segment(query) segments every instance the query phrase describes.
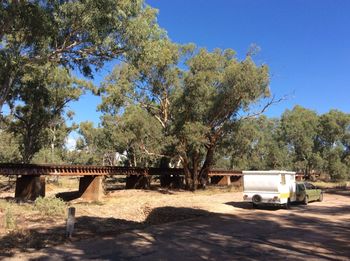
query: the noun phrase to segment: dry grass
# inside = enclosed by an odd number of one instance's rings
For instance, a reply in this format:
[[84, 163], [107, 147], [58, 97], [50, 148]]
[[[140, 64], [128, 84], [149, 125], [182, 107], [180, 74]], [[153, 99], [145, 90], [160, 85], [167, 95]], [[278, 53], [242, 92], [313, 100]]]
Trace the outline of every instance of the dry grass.
[[345, 189], [349, 187], [350, 187], [350, 182], [342, 181], [344, 182], [327, 182], [319, 181], [317, 182], [312, 182], [314, 185], [322, 189], [333, 189], [338, 188]]

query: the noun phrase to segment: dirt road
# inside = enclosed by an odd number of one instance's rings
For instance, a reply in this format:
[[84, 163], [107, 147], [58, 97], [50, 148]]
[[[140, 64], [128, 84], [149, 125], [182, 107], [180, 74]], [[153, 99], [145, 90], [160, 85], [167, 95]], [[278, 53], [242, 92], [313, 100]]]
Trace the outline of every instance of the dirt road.
[[109, 260], [286, 260], [350, 260], [350, 191], [339, 191], [325, 194], [324, 201], [311, 203], [307, 206], [301, 205], [294, 205], [291, 210], [270, 208], [266, 209], [253, 209], [248, 205], [241, 202], [242, 193], [227, 193], [213, 196], [218, 204], [218, 208], [212, 211], [182, 207], [161, 207], [149, 213], [149, 219], [162, 213], [171, 211], [175, 215], [184, 215], [191, 212], [190, 218], [182, 221], [148, 226], [144, 228], [131, 230], [121, 234], [100, 236], [91, 239], [71, 242], [66, 244], [26, 253], [19, 253], [4, 260], [77, 260], [86, 259]]

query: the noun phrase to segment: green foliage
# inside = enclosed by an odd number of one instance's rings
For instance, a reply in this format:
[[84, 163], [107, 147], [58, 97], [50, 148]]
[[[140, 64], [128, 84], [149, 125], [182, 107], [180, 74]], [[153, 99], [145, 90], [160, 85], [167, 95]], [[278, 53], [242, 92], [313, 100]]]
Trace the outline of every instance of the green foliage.
[[317, 153], [318, 153], [315, 147], [315, 142], [317, 135], [318, 123], [318, 115], [313, 111], [297, 106], [291, 111], [287, 110], [282, 116], [281, 121], [282, 134], [284, 139], [292, 153], [294, 165], [297, 170], [302, 171], [308, 174], [313, 169], [320, 170], [319, 166], [316, 164], [318, 156]]
[[6, 163], [7, 162], [18, 162], [20, 161], [20, 157], [19, 146], [18, 141], [14, 135], [3, 129], [0, 129], [0, 162]]
[[261, 117], [248, 119], [239, 123], [233, 128], [232, 128], [219, 147], [219, 153], [228, 157], [230, 154], [230, 169], [289, 169], [290, 163], [287, 147], [281, 138], [280, 127], [280, 121], [276, 119], [269, 119], [264, 116], [259, 116]]
[[313, 111], [297, 106], [291, 111], [287, 110], [280, 119], [269, 119], [263, 116], [257, 118], [249, 119], [232, 126], [229, 133], [218, 146], [216, 158], [216, 166], [220, 167], [219, 162], [227, 167], [227, 161], [230, 160], [230, 169], [282, 169], [293, 170], [306, 173], [316, 172], [330, 175], [332, 180], [344, 180], [349, 179], [350, 170], [347, 140], [350, 130], [350, 126], [349, 115], [338, 111], [332, 110], [324, 115], [318, 115]]
[[85, 76], [92, 76], [93, 69], [101, 68], [105, 61], [124, 56], [130, 60], [136, 60], [143, 50], [145, 43], [148, 39], [160, 37], [164, 33], [159, 28], [155, 20], [156, 14], [155, 10], [145, 5], [143, 1], [115, 0], [55, 1], [2, 1], [0, 5], [0, 13], [2, 18], [0, 22], [0, 35], [1, 39], [0, 52], [0, 103], [0, 111], [5, 101], [13, 98], [12, 91], [17, 80], [22, 78], [24, 73], [30, 71], [33, 66], [64, 66], [68, 68], [78, 67]]
[[58, 198], [42, 197], [40, 197], [35, 200], [34, 205], [34, 210], [39, 211], [42, 215], [49, 216], [62, 216], [65, 214], [66, 204], [65, 202]]
[[323, 169], [325, 172], [330, 174], [333, 180], [342, 180], [350, 178], [350, 166], [349, 162], [350, 150], [350, 115], [336, 110], [332, 110], [327, 113], [320, 116], [320, 122], [318, 132], [318, 137], [316, 141], [317, 148], [323, 160]]
[[[217, 145], [230, 131], [230, 127], [237, 123], [240, 119], [240, 112], [248, 111], [251, 104], [257, 102], [269, 95], [269, 76], [267, 66], [256, 66], [250, 57], [246, 57], [244, 61], [239, 61], [235, 56], [235, 52], [229, 49], [223, 51], [218, 49], [213, 52], [209, 52], [203, 48], [194, 53], [187, 61], [188, 70], [185, 74], [182, 94], [179, 98], [178, 105], [178, 114], [176, 118], [176, 127], [178, 130], [177, 136], [180, 142], [179, 151], [180, 155], [184, 158], [184, 168], [193, 169], [192, 178], [196, 183], [196, 170], [201, 168], [199, 180], [206, 179], [207, 171], [213, 163], [213, 153]], [[204, 161], [203, 166], [199, 163]]]
[[66, 106], [70, 102], [78, 99], [82, 93], [81, 88], [82, 82], [70, 76], [66, 70], [57, 68], [46, 71], [38, 71], [42, 68], [37, 68], [37, 70], [27, 74], [22, 79], [18, 87], [15, 92], [18, 97], [16, 101], [20, 102], [13, 107], [14, 114], [8, 117], [9, 130], [19, 139], [19, 147], [21, 155], [21, 161], [25, 163], [29, 163], [35, 154], [50, 143], [53, 151], [55, 146], [63, 146], [64, 140], [71, 129], [66, 126], [63, 119]]
[[37, 164], [49, 164], [47, 163], [56, 164], [61, 164], [65, 163], [64, 161], [63, 154], [62, 156], [63, 153], [62, 149], [56, 149], [52, 150], [52, 148], [43, 148], [36, 153], [31, 161], [32, 163]]
[[111, 75], [108, 76], [100, 88], [100, 92], [102, 96], [102, 103], [99, 108], [104, 114], [102, 122], [106, 139], [105, 145], [120, 153], [126, 152], [128, 159], [127, 164], [134, 166], [148, 166], [156, 163], [160, 157], [171, 157], [175, 140], [171, 133], [173, 117], [172, 109], [173, 101], [179, 85], [180, 69], [176, 66], [182, 54], [187, 52], [188, 47], [181, 47], [171, 42], [165, 37], [146, 42], [144, 46], [145, 50], [138, 58], [136, 63], [123, 64], [115, 68]]

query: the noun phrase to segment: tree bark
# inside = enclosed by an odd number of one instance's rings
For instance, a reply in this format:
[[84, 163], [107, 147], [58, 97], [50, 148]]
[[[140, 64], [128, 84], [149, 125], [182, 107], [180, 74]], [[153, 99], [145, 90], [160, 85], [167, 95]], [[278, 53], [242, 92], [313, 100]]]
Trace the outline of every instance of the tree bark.
[[191, 172], [189, 166], [188, 160], [186, 156], [183, 156], [183, 167], [185, 178], [185, 189], [187, 189], [187, 190], [191, 188], [191, 183], [192, 185], [191, 178]]
[[2, 112], [2, 108], [6, 101], [10, 92], [11, 86], [12, 88], [13, 78], [11, 77], [7, 77], [3, 83], [1, 87], [0, 98], [0, 115]]
[[208, 175], [213, 163], [214, 157], [215, 146], [210, 146], [207, 150], [205, 161], [200, 171], [199, 176], [200, 187], [205, 189], [208, 181]]
[[192, 170], [192, 185], [191, 187], [194, 192], [198, 187], [198, 181], [199, 163], [199, 153], [196, 151], [195, 151], [192, 158], [193, 167]]

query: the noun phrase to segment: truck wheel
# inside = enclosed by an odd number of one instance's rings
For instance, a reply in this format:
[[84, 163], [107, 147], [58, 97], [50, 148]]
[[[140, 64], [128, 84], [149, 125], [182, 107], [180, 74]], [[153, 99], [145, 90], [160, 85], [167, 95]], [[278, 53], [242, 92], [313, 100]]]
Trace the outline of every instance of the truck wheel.
[[323, 201], [323, 193], [321, 193], [319, 198], [318, 201], [321, 202]]
[[309, 199], [307, 195], [306, 195], [303, 202], [305, 205], [308, 205], [309, 201]]

